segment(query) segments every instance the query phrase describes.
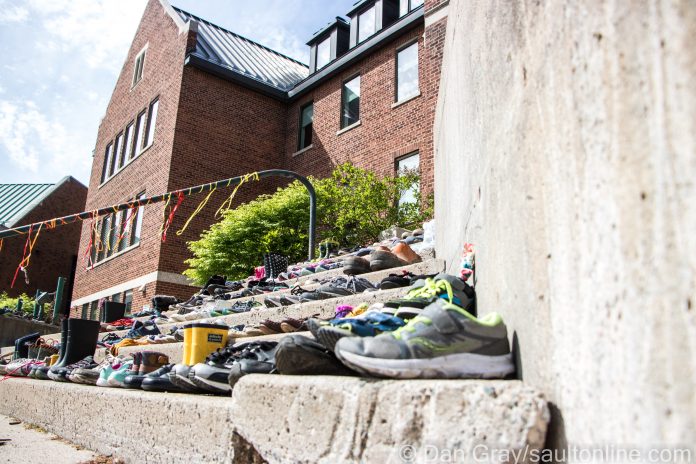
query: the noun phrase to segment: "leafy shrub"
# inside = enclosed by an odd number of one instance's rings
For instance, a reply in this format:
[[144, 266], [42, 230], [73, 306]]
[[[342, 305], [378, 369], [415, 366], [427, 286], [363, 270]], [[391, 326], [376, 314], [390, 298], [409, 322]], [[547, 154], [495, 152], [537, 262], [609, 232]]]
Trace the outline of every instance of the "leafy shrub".
[[6, 292], [2, 292], [0, 295], [0, 308], [6, 308], [15, 309], [19, 298], [23, 299], [23, 312], [32, 312], [33, 310], [34, 300], [27, 295], [23, 294], [16, 298], [10, 298]]
[[[263, 195], [224, 214], [223, 219], [202, 233], [200, 240], [188, 243], [194, 257], [186, 261], [190, 268], [183, 273], [201, 285], [210, 275], [221, 274], [236, 279], [247, 277], [253, 268], [261, 264], [263, 253], [278, 252], [289, 256], [293, 262], [307, 257], [309, 213], [309, 197], [304, 186], [296, 181], [285, 188], [279, 189], [272, 195]], [[317, 244], [323, 239], [332, 239], [343, 245], [355, 245], [373, 242], [381, 231], [394, 225], [413, 226], [432, 216], [432, 199], [428, 198], [424, 206], [418, 198], [416, 203], [399, 206], [398, 200], [403, 192], [418, 184], [418, 174], [408, 172], [399, 177], [379, 177], [371, 172], [346, 163], [337, 167], [328, 179], [310, 179], [317, 193]]]

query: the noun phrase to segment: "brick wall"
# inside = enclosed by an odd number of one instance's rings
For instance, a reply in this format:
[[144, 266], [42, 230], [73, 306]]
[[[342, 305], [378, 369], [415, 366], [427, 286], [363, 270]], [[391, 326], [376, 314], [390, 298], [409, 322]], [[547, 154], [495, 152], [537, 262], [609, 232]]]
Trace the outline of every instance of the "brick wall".
[[[432, 131], [437, 93], [437, 83], [432, 79], [428, 69], [431, 64], [430, 52], [424, 48], [423, 27], [417, 27], [337, 75], [290, 105], [287, 119], [286, 162], [288, 167], [301, 173], [319, 176], [328, 175], [337, 164], [349, 161], [360, 167], [371, 169], [382, 175], [395, 175], [396, 158], [416, 151], [420, 152], [420, 167], [422, 179], [422, 192], [427, 193], [432, 192], [433, 166], [433, 154]], [[399, 106], [391, 107], [395, 102], [396, 50], [417, 39], [419, 46], [419, 83], [421, 95]], [[361, 125], [337, 135], [340, 128], [341, 89], [343, 81], [359, 73], [361, 77], [360, 116]], [[313, 147], [295, 156], [297, 149], [298, 128], [300, 107], [310, 101], [314, 101]]]
[[[185, 52], [189, 38], [186, 33], [180, 34], [177, 26], [164, 10], [158, 0], [150, 0], [147, 6], [116, 84], [112, 97], [98, 131], [95, 153], [90, 180], [87, 206], [89, 210], [127, 201], [143, 191], [149, 196], [167, 192], [169, 172]], [[145, 207], [140, 245], [113, 259], [102, 263], [89, 270], [82, 258], [87, 250], [90, 234], [89, 221], [85, 221], [81, 232], [80, 253], [73, 300], [158, 270], [160, 251], [158, 234], [164, 205], [158, 204]], [[152, 100], [159, 96], [159, 108], [153, 144], [113, 177], [100, 186], [100, 182], [106, 147]], [[134, 58], [147, 45], [143, 79], [132, 88]]]
[[[5, 291], [12, 296], [25, 293], [33, 297], [37, 289], [48, 291], [55, 291], [58, 277], [71, 278], [73, 259], [77, 254], [80, 231], [80, 223], [75, 223], [50, 230], [42, 230], [35, 245], [27, 272], [30, 284], [26, 284], [23, 273], [19, 274], [13, 290], [10, 286], [16, 269], [22, 259], [26, 236], [5, 239], [0, 254], [0, 292]], [[55, 191], [23, 218], [17, 226], [25, 225], [57, 217], [81, 212], [84, 208], [88, 188], [71, 178], [57, 187]]]

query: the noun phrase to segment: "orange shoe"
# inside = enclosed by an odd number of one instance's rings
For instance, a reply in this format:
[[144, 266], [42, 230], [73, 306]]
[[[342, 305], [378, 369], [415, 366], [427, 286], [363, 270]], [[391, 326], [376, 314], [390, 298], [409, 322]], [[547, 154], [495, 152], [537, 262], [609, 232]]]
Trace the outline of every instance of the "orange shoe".
[[400, 242], [393, 247], [392, 251], [396, 256], [410, 264], [421, 262], [422, 258], [406, 243]]

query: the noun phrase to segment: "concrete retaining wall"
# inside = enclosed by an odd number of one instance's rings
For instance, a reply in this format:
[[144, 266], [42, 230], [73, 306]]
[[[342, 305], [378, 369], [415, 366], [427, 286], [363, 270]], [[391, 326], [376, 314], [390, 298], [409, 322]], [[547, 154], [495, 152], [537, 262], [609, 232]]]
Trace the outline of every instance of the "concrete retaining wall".
[[463, 241], [477, 244], [477, 285], [480, 312], [501, 311], [519, 341], [523, 380], [545, 392], [554, 405], [549, 446], [635, 445], [641, 448], [696, 444], [696, 189], [694, 182], [696, 171], [696, 3], [689, 0], [635, 2], [612, 0], [521, 1], [451, 0], [436, 128], [436, 205], [438, 256], [455, 268]]
[[21, 337], [32, 333], [39, 332], [43, 335], [55, 333], [60, 331], [60, 328], [49, 324], [34, 322], [17, 318], [5, 316], [6, 317], [0, 317], [0, 347], [13, 346], [15, 340]]

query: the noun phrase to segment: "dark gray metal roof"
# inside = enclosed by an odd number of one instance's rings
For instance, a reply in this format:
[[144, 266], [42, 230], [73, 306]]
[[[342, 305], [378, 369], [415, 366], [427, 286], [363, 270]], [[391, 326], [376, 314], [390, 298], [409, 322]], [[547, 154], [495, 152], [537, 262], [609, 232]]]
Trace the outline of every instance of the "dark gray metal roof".
[[4, 224], [11, 226], [15, 220], [19, 219], [20, 214], [22, 214], [25, 208], [47, 191], [52, 188], [55, 184], [0, 184], [0, 224]]
[[205, 60], [227, 68], [235, 72], [285, 92], [291, 89], [294, 85], [307, 77], [309, 73], [307, 66], [300, 62], [241, 36], [193, 15], [178, 8], [174, 8], [184, 21], [198, 21], [198, 32], [196, 48], [193, 54]]

